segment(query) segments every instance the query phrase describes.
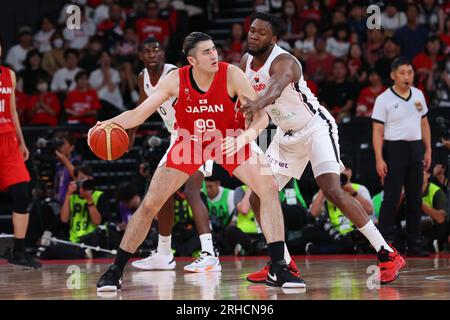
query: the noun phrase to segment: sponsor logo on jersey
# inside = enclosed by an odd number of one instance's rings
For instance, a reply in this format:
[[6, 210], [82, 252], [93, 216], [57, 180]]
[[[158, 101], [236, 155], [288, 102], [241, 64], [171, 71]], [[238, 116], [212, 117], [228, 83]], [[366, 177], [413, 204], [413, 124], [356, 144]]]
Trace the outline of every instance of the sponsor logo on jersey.
[[293, 111], [286, 114], [282, 114], [280, 110], [276, 109], [271, 109], [271, 114], [273, 122], [277, 122], [289, 120], [294, 118], [298, 115], [294, 112]]
[[254, 84], [253, 87], [256, 92], [264, 91], [266, 88], [266, 84], [262, 83], [260, 84]]
[[420, 101], [416, 101], [415, 104], [415, 106], [419, 113], [420, 112], [423, 110], [423, 107]]

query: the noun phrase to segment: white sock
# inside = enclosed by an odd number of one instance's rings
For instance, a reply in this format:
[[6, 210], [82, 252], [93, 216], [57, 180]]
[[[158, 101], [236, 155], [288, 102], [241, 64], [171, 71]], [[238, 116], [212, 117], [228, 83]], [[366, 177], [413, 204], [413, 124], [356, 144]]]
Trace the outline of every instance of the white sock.
[[201, 251], [203, 252], [207, 252], [214, 256], [215, 256], [214, 248], [212, 238], [212, 234], [210, 233], [206, 233], [208, 234], [203, 234], [199, 236], [201, 244]]
[[159, 235], [158, 239], [158, 243], [157, 252], [164, 255], [168, 255], [172, 254], [171, 247], [171, 235], [167, 236], [165, 236]]
[[374, 225], [372, 220], [369, 220], [369, 222], [361, 228], [359, 230], [369, 241], [376, 251], [377, 253], [381, 248], [382, 246], [387, 250], [390, 252], [394, 252], [393, 251], [389, 245], [388, 245], [383, 237], [380, 233], [376, 226]]
[[286, 242], [284, 245], [284, 260], [286, 261], [287, 265], [289, 265], [291, 261], [291, 257], [288, 251], [288, 249], [286, 245]]

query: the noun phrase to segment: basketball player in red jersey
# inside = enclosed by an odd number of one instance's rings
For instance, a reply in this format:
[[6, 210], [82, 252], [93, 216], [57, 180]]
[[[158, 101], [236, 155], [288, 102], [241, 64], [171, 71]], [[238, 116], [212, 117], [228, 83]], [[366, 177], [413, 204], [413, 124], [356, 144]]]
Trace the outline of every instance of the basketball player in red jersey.
[[29, 218], [28, 208], [30, 201], [28, 194], [28, 181], [30, 181], [30, 177], [24, 162], [29, 158], [29, 152], [26, 146], [22, 133], [15, 103], [15, 92], [16, 80], [15, 73], [11, 70], [1, 65], [2, 47], [0, 42], [0, 191], [7, 191], [11, 194], [13, 202], [13, 213], [12, 218], [14, 229], [14, 246], [8, 261], [11, 264], [28, 268], [41, 269], [41, 264], [33, 259], [25, 253], [25, 238], [27, 230]]
[[[198, 273], [222, 271], [220, 262], [213, 244], [208, 211], [200, 195], [201, 186], [205, 177], [212, 176], [213, 162], [209, 161], [187, 180], [184, 189], [184, 193], [188, 202], [192, 209], [197, 231], [199, 235], [201, 246], [201, 256], [190, 264], [183, 267], [185, 271]], [[171, 237], [174, 220], [174, 199], [172, 195], [163, 206], [158, 214], [158, 229], [159, 233], [157, 249], [144, 259], [133, 261], [131, 266], [143, 270], [170, 270], [175, 269], [176, 265], [171, 247]], [[178, 67], [166, 63], [164, 50], [160, 42], [151, 36], [140, 47], [140, 55], [145, 67], [139, 75], [138, 81], [140, 98], [138, 104], [140, 104], [153, 94], [159, 82]], [[171, 134], [171, 144], [168, 150], [176, 140], [175, 123], [175, 112], [173, 107], [174, 99], [169, 99], [157, 109], [167, 129]], [[128, 131], [130, 142], [129, 147], [133, 146], [136, 128]], [[167, 152], [158, 165], [162, 166], [166, 162]]]
[[248, 129], [236, 137], [230, 129], [245, 129], [245, 122], [243, 116], [236, 107], [238, 96], [246, 96], [254, 100], [257, 95], [242, 71], [238, 67], [217, 61], [218, 55], [211, 37], [203, 33], [193, 32], [184, 39], [183, 49], [190, 65], [169, 73], [157, 87], [154, 93], [135, 109], [124, 113], [106, 122], [113, 122], [127, 129], [139, 126], [165, 101], [171, 97], [178, 97], [175, 105], [177, 128], [177, 140], [169, 152], [165, 165], [157, 168], [151, 182], [148, 193], [128, 224], [114, 263], [108, 269], [97, 282], [97, 291], [114, 291], [120, 289], [123, 270], [127, 262], [145, 238], [153, 218], [171, 195], [188, 180], [189, 176], [196, 172], [201, 164], [210, 159], [214, 160], [252, 189], [261, 198], [261, 226], [267, 240], [271, 263], [271, 267], [266, 284], [286, 288], [304, 288], [303, 280], [291, 274], [284, 260], [284, 231], [283, 218], [277, 191], [277, 185], [272, 175], [261, 175], [262, 170], [269, 168], [265, 158], [250, 148], [250, 144], [268, 123], [268, 116], [263, 112], [255, 113]]

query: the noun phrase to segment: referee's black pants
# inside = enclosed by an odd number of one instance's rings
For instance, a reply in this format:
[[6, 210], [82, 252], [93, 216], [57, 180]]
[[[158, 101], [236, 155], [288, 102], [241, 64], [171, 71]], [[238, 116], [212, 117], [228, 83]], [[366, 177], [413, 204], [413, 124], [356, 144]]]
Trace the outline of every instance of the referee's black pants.
[[379, 229], [382, 234], [387, 240], [391, 241], [395, 240], [395, 232], [394, 228], [395, 222], [395, 217], [403, 186], [405, 191], [405, 196], [407, 205], [406, 224], [406, 229], [408, 240], [408, 245], [415, 245], [420, 236], [421, 211], [422, 197], [424, 145], [419, 139], [418, 141], [385, 141], [383, 151], [383, 156], [388, 168], [388, 172], [384, 182], [384, 198], [381, 206], [379, 220]]

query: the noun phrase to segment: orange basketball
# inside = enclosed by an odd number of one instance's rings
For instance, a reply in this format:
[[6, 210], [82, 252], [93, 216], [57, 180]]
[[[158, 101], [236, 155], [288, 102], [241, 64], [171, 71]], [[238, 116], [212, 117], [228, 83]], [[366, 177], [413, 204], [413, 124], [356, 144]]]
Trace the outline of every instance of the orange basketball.
[[106, 123], [98, 126], [95, 129], [88, 137], [88, 144], [95, 155], [100, 158], [104, 160], [114, 160], [120, 158], [128, 149], [129, 141], [127, 132], [120, 126], [116, 124], [112, 123]]

